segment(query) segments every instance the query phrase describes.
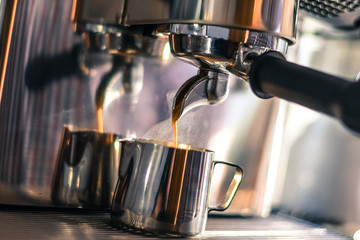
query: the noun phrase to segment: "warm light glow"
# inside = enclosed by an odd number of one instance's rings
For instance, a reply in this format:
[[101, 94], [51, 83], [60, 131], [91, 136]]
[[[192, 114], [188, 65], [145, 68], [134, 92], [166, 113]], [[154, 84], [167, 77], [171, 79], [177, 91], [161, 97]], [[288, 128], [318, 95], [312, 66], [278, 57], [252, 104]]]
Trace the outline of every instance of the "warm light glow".
[[190, 149], [190, 146], [185, 144], [179, 144], [178, 143], [177, 148], [182, 149]]
[[164, 47], [162, 56], [162, 60], [166, 61], [170, 60], [171, 56], [171, 51], [169, 42], [167, 42]]
[[358, 230], [354, 233], [353, 238], [355, 240], [360, 240], [360, 230]]
[[119, 91], [109, 91], [106, 93], [106, 97], [103, 105], [105, 107], [107, 106], [112, 102], [117, 99], [121, 97], [121, 95]]
[[114, 147], [116, 151], [119, 151], [120, 147], [120, 145], [119, 141], [117, 141], [114, 143]]
[[234, 176], [234, 180], [237, 182], [241, 182], [242, 176], [243, 175], [239, 174]]
[[115, 100], [119, 98], [123, 95], [124, 95], [124, 90], [119, 90], [117, 86], [115, 85], [118, 83], [117, 79], [122, 79], [123, 77], [121, 73], [118, 73], [114, 75], [112, 80], [111, 80], [106, 88], [106, 92], [105, 97], [103, 104], [103, 108], [105, 108]]
[[99, 24], [95, 26], [97, 27], [96, 28], [97, 32], [103, 32], [104, 30], [104, 26], [100, 24]]
[[76, 22], [77, 18], [76, 20], [76, 11], [78, 4], [78, 0], [74, 0], [72, 6], [71, 16], [71, 20], [74, 22]]
[[[218, 131], [215, 135], [211, 137], [211, 143], [212, 149], [215, 153], [215, 159], [226, 159], [227, 157], [227, 152], [229, 151], [230, 145], [230, 144], [233, 140], [233, 132], [234, 130], [230, 128], [225, 128], [225, 129]], [[227, 141], [224, 141], [224, 139], [227, 139]]]
[[68, 187], [74, 187], [72, 186], [71, 185], [71, 184], [73, 181], [73, 176], [74, 178], [73, 173], [73, 168], [69, 168], [67, 179], [67, 181], [70, 186]]

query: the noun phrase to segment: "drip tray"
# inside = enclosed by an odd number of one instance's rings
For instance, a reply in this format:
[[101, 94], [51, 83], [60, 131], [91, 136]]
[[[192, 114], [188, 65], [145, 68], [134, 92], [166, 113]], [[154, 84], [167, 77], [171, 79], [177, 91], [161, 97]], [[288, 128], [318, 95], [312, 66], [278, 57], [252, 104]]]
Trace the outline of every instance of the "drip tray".
[[[32, 208], [0, 206], [0, 239], [4, 240], [13, 239], [34, 239], [38, 240], [45, 239], [67, 240], [78, 239], [158, 239], [159, 236], [156, 236], [124, 227], [116, 227], [112, 225], [109, 213], [83, 210], [79, 210], [36, 208]], [[194, 239], [301, 239], [350, 239], [346, 237], [320, 226], [314, 225], [304, 221], [296, 219], [283, 215], [273, 215], [267, 218], [247, 218], [229, 217], [211, 216], [208, 220], [206, 230], [203, 234], [191, 238]], [[164, 239], [163, 235], [159, 238]]]

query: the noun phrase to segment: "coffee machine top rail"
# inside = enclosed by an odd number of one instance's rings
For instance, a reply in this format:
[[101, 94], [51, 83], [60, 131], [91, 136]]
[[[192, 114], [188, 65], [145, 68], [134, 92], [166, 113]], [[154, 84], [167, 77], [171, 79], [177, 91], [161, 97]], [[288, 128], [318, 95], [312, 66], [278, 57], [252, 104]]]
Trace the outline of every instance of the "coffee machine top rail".
[[294, 43], [296, 30], [294, 24], [297, 7], [297, 1], [291, 0], [282, 1], [278, 0], [266, 1], [268, 0], [186, 0], [149, 0], [145, 1], [141, 0], [77, 0], [76, 4], [75, 17], [78, 22], [97, 23], [101, 24], [131, 26], [135, 25], [172, 24], [194, 24], [220, 26], [228, 28], [242, 29], [260, 31], [284, 38], [291, 43]]

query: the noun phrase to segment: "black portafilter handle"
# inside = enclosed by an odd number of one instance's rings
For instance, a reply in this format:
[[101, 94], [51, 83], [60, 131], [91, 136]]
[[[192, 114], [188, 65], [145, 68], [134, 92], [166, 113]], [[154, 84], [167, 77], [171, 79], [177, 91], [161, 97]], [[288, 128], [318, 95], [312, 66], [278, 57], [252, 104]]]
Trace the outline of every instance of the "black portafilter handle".
[[318, 71], [289, 62], [285, 58], [281, 53], [270, 51], [259, 56], [253, 60], [249, 73], [250, 85], [254, 93], [261, 98], [269, 98], [275, 96], [302, 105], [311, 109], [337, 118], [342, 120], [344, 124], [354, 131], [360, 134], [360, 82], [353, 82]]

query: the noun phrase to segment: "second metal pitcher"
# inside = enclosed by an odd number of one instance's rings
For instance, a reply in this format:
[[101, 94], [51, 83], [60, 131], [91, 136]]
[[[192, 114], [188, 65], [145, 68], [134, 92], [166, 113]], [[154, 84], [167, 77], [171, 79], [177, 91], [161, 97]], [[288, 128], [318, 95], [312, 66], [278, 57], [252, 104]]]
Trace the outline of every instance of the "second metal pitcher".
[[117, 173], [119, 162], [119, 140], [121, 136], [117, 134], [107, 133], [102, 133], [87, 130], [81, 131], [72, 131], [69, 127], [65, 126], [64, 128], [54, 175], [51, 194], [53, 203], [57, 206], [106, 210], [110, 209], [117, 180]]

